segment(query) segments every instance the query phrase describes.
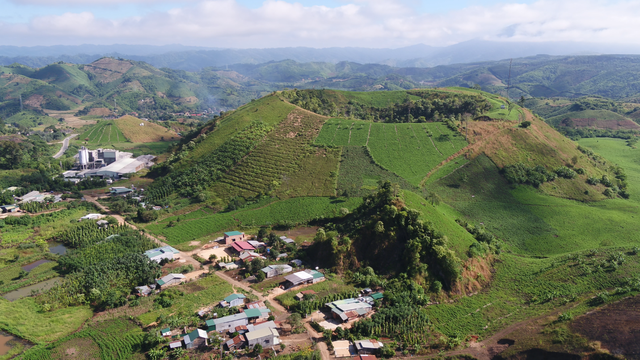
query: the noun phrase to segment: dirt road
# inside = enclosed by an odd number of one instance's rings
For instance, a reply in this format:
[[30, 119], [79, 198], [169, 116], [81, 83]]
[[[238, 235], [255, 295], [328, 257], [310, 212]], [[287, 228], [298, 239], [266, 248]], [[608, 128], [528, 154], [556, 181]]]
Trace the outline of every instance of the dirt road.
[[[217, 271], [216, 274], [218, 276], [232, 285], [232, 286], [241, 288], [249, 292], [257, 297], [261, 301], [265, 301], [270, 299], [263, 296], [255, 290], [251, 288], [247, 285], [243, 283], [232, 278], [223, 272]], [[285, 314], [287, 313], [286, 309], [276, 302], [275, 300], [270, 301], [270, 305], [274, 308], [280, 313]]]
[[322, 359], [325, 360], [330, 360], [331, 356], [326, 343], [323, 340], [323, 335], [316, 332], [307, 321], [306, 323], [305, 321], [304, 325], [307, 331], [315, 342], [317, 343], [317, 346], [321, 353]]

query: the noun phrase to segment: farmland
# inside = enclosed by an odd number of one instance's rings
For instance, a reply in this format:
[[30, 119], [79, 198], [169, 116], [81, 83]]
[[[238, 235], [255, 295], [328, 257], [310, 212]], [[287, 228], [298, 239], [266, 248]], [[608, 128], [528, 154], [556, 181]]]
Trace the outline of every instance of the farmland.
[[124, 135], [115, 122], [111, 120], [100, 120], [97, 124], [92, 126], [86, 131], [78, 137], [78, 141], [91, 147], [109, 146], [115, 143], [121, 143], [129, 141]]
[[463, 137], [458, 133], [451, 130], [441, 123], [387, 124], [341, 119], [331, 119], [325, 123], [316, 141], [320, 145], [343, 146], [363, 146], [367, 145], [372, 157], [381, 167], [402, 177], [415, 186], [419, 186], [423, 178], [438, 164], [467, 145]]
[[257, 227], [268, 224], [274, 224], [285, 221], [301, 224], [318, 218], [339, 216], [339, 209], [346, 208], [353, 211], [361, 202], [361, 198], [341, 198], [337, 199], [325, 197], [300, 197], [279, 201], [256, 209], [243, 209], [235, 211], [210, 214], [200, 211], [193, 215], [180, 216], [181, 220], [171, 227], [166, 223], [171, 220], [166, 219], [158, 224], [147, 225], [147, 230], [153, 233], [164, 236], [169, 244], [175, 245], [194, 240], [240, 226], [247, 227]]
[[342, 148], [342, 157], [338, 181], [338, 194], [343, 195], [346, 193], [349, 196], [364, 196], [373, 192], [378, 186], [378, 182], [387, 180], [399, 184], [401, 188], [410, 190], [420, 192], [418, 188], [399, 176], [383, 168], [374, 162], [369, 153], [367, 148], [363, 146], [346, 146]]
[[[260, 193], [266, 193], [271, 190], [278, 188], [283, 178], [293, 175], [300, 171], [300, 163], [306, 156], [313, 156], [317, 151], [309, 146], [320, 130], [325, 119], [317, 115], [299, 110], [294, 110], [272, 131], [268, 134], [262, 143], [220, 180], [226, 186], [214, 187], [217, 194], [224, 194], [229, 197], [240, 195], [247, 197]], [[313, 173], [300, 174], [296, 186], [308, 190], [314, 187], [314, 180], [324, 184], [329, 177], [331, 171], [335, 171], [338, 163], [334, 160], [325, 167], [319, 169]], [[333, 195], [333, 187], [330, 181], [328, 191], [313, 192], [313, 195]], [[320, 189], [326, 187], [321, 185]], [[337, 160], [337, 156], [332, 157]]]

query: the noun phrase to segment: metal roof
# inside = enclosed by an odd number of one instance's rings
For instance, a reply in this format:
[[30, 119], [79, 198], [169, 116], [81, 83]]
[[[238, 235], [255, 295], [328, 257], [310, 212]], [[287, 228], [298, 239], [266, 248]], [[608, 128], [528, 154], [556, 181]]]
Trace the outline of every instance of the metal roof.
[[224, 234], [228, 236], [232, 236], [240, 235], [244, 234], [238, 231], [231, 231], [229, 232], [225, 232]]
[[[260, 310], [259, 308], [257, 309], [248, 309], [244, 310], [244, 312], [248, 318], [255, 317], [260, 317], [264, 313], [261, 308]], [[265, 309], [268, 310], [270, 313], [270, 310], [269, 309]]]
[[205, 331], [201, 329], [197, 329], [186, 335], [183, 339], [186, 345], [192, 342], [199, 337], [207, 339], [208, 337], [206, 331]]
[[206, 322], [209, 327], [213, 324], [217, 325], [219, 324], [223, 324], [239, 320], [246, 319], [247, 319], [247, 315], [243, 312], [237, 314], [226, 316], [221, 318], [209, 320]]
[[295, 284], [305, 281], [313, 279], [313, 276], [307, 272], [301, 271], [302, 272], [297, 272], [293, 274], [286, 276], [285, 275], [285, 279]]
[[237, 241], [232, 244], [232, 246], [236, 251], [240, 252], [244, 250], [253, 250], [255, 249], [252, 245], [245, 241]]
[[264, 337], [269, 336], [279, 337], [279, 334], [277, 330], [273, 328], [267, 327], [265, 328], [264, 328], [246, 333], [245, 336], [247, 339], [249, 341], [257, 339]]
[[370, 295], [371, 298], [375, 300], [381, 299], [383, 298], [383, 294], [378, 292], [376, 293], [374, 293]]
[[272, 328], [274, 329], [278, 327], [276, 323], [273, 321], [268, 321], [263, 323], [252, 325], [247, 325], [247, 330], [250, 332], [260, 330], [266, 328]]
[[224, 298], [224, 301], [229, 302], [230, 302], [237, 299], [243, 299], [247, 297], [243, 294], [239, 293], [234, 293]]

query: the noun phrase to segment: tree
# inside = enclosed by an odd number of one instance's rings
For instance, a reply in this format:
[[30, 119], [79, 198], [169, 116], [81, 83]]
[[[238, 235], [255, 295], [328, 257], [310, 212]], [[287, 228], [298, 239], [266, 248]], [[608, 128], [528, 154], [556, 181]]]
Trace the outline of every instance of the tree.
[[255, 277], [258, 282], [262, 282], [266, 277], [265, 273], [262, 271], [258, 271], [255, 276]]
[[256, 356], [262, 353], [263, 349], [262, 345], [260, 344], [256, 344], [253, 348], [253, 352], [255, 356]]
[[211, 254], [209, 257], [209, 261], [214, 262], [217, 260], [217, 255], [215, 254]]
[[23, 159], [24, 155], [20, 145], [12, 141], [0, 141], [0, 168], [5, 169], [13, 169], [18, 168]]
[[434, 206], [438, 206], [441, 202], [441, 198], [440, 197], [437, 193], [433, 192], [430, 192], [427, 197], [428, 201]]

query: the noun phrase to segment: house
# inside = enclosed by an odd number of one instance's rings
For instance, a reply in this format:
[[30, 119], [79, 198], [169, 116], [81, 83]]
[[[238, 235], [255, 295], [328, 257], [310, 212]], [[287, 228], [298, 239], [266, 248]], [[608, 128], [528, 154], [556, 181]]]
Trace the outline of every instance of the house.
[[360, 355], [367, 354], [375, 354], [377, 353], [379, 348], [380, 348], [384, 345], [383, 344], [376, 340], [373, 339], [369, 340], [360, 340], [354, 341], [354, 344], [356, 349]]
[[280, 254], [275, 258], [278, 260], [288, 257], [288, 254], [286, 253], [282, 253]]
[[288, 288], [304, 284], [311, 284], [319, 282], [325, 280], [324, 275], [317, 271], [308, 269], [303, 271], [297, 272], [291, 275], [285, 276], [287, 288]]
[[279, 326], [273, 321], [268, 321], [266, 322], [251, 324], [247, 325], [247, 328], [248, 332], [251, 332], [259, 330], [266, 328], [276, 329]]
[[369, 296], [374, 300], [379, 300], [383, 298], [383, 294], [378, 292], [374, 293]]
[[241, 334], [229, 340], [224, 344], [226, 344], [229, 351], [235, 350], [240, 348], [244, 346], [246, 343], [245, 336]]
[[165, 337], [169, 337], [171, 336], [171, 332], [170, 328], [163, 328], [165, 329], [161, 329], [161, 336]]
[[264, 274], [265, 272], [266, 278], [270, 278], [287, 273], [291, 272], [293, 268], [289, 265], [270, 265], [266, 267], [261, 269], [261, 270]]
[[97, 226], [101, 228], [107, 228], [109, 224], [110, 223], [106, 220], [98, 220], [96, 223]]
[[208, 345], [208, 339], [207, 332], [201, 329], [197, 329], [184, 336], [183, 340], [185, 344], [187, 349], [190, 349]]
[[228, 296], [224, 298], [225, 299], [219, 303], [223, 307], [229, 307], [242, 306], [244, 303], [244, 299], [247, 297], [243, 294], [232, 294]]
[[19, 207], [15, 205], [2, 205], [4, 206], [0, 206], [0, 209], [2, 213], [14, 213], [18, 211], [19, 209]]
[[253, 347], [258, 344], [262, 345], [264, 347], [268, 347], [280, 344], [279, 334], [277, 330], [272, 328], [267, 327], [259, 330], [251, 331], [246, 334], [245, 335], [249, 347]]
[[340, 340], [332, 342], [334, 350], [335, 356], [337, 358], [353, 357], [358, 354], [356, 350], [354, 345], [348, 340]]
[[304, 290], [306, 291], [302, 291], [296, 294], [295, 296], [297, 300], [301, 301], [304, 299], [304, 295], [313, 295], [318, 294], [313, 290]]
[[113, 196], [124, 196], [132, 192], [133, 192], [133, 190], [125, 187], [111, 187], [110, 190], [110, 194]]
[[233, 248], [236, 252], [240, 253], [244, 251], [251, 251], [255, 250], [255, 248], [245, 241], [237, 241], [239, 242], [234, 242], [232, 245]]
[[166, 275], [166, 276], [156, 280], [156, 284], [160, 287], [166, 287], [174, 285], [178, 285], [186, 280], [186, 276], [182, 274], [172, 274], [174, 273]]
[[236, 328], [238, 326], [244, 325], [248, 325], [248, 320], [246, 314], [243, 312], [237, 314], [231, 315], [216, 319], [212, 319], [205, 321], [208, 328], [207, 331], [215, 331], [222, 332], [229, 331]]
[[245, 240], [245, 234], [241, 232], [237, 231], [232, 231], [230, 232], [225, 232], [224, 235], [225, 244], [229, 245], [237, 241], [240, 241]]
[[137, 295], [140, 296], [146, 296], [150, 295], [153, 291], [154, 290], [150, 287], [145, 285], [143, 286], [141, 286], [135, 287]]
[[170, 246], [166, 246], [162, 247], [149, 250], [144, 253], [150, 260], [155, 261], [159, 263], [164, 259], [172, 260], [174, 259], [174, 255], [179, 253], [178, 250]]
[[345, 322], [364, 316], [372, 311], [372, 305], [363, 298], [356, 299], [348, 299], [340, 300], [325, 304], [327, 306], [330, 308], [334, 319], [338, 319]]
[[286, 236], [280, 236], [280, 239], [286, 243], [289, 244], [295, 243], [295, 241], [294, 240], [289, 238]]
[[253, 261], [252, 260], [257, 258], [266, 259], [265, 257], [259, 254], [252, 251], [243, 251], [239, 256], [240, 260], [241, 260], [246, 263], [249, 262]]
[[263, 301], [257, 301], [253, 302], [246, 304], [246, 308], [249, 309], [259, 309], [263, 308], [265, 309], [267, 308]]
[[251, 321], [257, 321], [264, 320], [268, 319], [271, 310], [267, 308], [259, 308], [257, 309], [245, 309], [244, 312], [246, 315], [248, 320]]

